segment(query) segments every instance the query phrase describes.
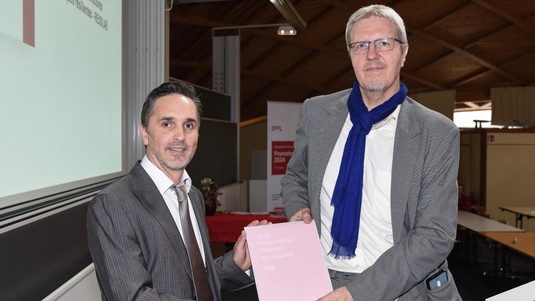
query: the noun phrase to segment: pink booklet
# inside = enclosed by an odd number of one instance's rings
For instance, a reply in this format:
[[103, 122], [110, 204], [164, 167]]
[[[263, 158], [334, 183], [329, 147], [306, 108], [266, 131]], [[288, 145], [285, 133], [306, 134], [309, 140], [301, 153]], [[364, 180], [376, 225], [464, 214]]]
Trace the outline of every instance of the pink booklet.
[[290, 300], [311, 301], [320, 298], [333, 290], [329, 275], [325, 264], [316, 228], [315, 221], [309, 224], [299, 221], [273, 224], [264, 226], [246, 227], [247, 239], [258, 295], [260, 301], [279, 301]]

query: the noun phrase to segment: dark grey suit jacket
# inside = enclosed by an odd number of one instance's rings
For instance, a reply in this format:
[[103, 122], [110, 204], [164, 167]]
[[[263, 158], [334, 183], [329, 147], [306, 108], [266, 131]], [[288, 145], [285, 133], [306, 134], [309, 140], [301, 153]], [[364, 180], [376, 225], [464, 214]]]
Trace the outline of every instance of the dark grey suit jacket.
[[[179, 231], [163, 199], [154, 183], [138, 162], [131, 172], [106, 188], [93, 199], [89, 205], [87, 219], [89, 248], [95, 265], [99, 285], [101, 289], [103, 300], [193, 300], [195, 293], [187, 252]], [[209, 280], [215, 300], [221, 300], [220, 289], [233, 290], [252, 284], [252, 280], [234, 262], [230, 253], [213, 261], [210, 249], [207, 227], [205, 221], [204, 204], [200, 191], [193, 186], [189, 194], [199, 223], [204, 249]]]
[[[388, 250], [369, 268], [359, 275], [347, 287], [356, 300], [430, 300], [460, 300], [452, 275], [448, 272], [451, 281], [434, 291], [428, 291], [424, 283], [426, 278], [440, 267], [447, 269], [446, 259], [453, 246], [456, 233], [457, 213], [457, 177], [459, 154], [459, 130], [448, 118], [424, 107], [408, 97], [401, 105], [395, 137], [391, 185], [391, 216], [394, 239], [394, 246]], [[281, 179], [283, 200], [288, 218], [304, 207], [311, 208], [311, 213], [320, 233], [320, 192], [325, 171], [331, 154], [348, 113], [347, 102], [350, 89], [333, 94], [311, 98], [304, 103], [294, 145], [294, 153], [288, 164], [286, 175]]]

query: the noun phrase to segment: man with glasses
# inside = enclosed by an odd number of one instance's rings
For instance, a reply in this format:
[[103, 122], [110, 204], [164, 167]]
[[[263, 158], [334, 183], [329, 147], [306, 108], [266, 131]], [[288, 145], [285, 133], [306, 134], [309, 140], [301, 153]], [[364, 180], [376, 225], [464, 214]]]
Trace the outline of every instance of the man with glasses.
[[451, 120], [422, 106], [407, 96], [407, 88], [400, 80], [400, 71], [404, 64], [409, 48], [403, 20], [393, 9], [382, 5], [371, 5], [358, 10], [349, 19], [346, 29], [347, 48], [356, 78], [353, 88], [328, 95], [308, 99], [304, 103], [294, 145], [295, 149], [281, 183], [286, 213], [291, 221], [303, 220], [306, 224], [315, 219], [328, 270], [335, 290], [319, 300], [456, 300], [460, 299], [446, 260], [453, 246], [456, 233], [457, 211], [457, 176], [459, 157], [459, 131]]

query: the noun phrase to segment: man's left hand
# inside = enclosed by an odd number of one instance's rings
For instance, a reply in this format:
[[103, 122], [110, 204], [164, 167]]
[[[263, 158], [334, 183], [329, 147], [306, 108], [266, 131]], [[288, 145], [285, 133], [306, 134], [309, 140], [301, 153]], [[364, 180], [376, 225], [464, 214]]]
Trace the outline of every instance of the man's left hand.
[[345, 286], [338, 288], [330, 293], [317, 300], [318, 301], [355, 301]]
[[[251, 263], [249, 251], [246, 242], [246, 235], [245, 230], [242, 230], [241, 234], [238, 239], [234, 246], [233, 251], [233, 258], [236, 264], [244, 271], [245, 271], [251, 268]], [[255, 220], [247, 225], [247, 227], [253, 226], [266, 225], [271, 223], [266, 220], [261, 221]]]

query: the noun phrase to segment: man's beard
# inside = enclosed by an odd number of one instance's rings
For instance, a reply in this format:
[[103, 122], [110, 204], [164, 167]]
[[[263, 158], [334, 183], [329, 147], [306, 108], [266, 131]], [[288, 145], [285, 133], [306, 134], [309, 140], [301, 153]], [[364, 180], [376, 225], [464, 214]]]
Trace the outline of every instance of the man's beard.
[[364, 85], [364, 90], [368, 92], [385, 92], [386, 90], [386, 88], [384, 84], [380, 83], [369, 83]]

